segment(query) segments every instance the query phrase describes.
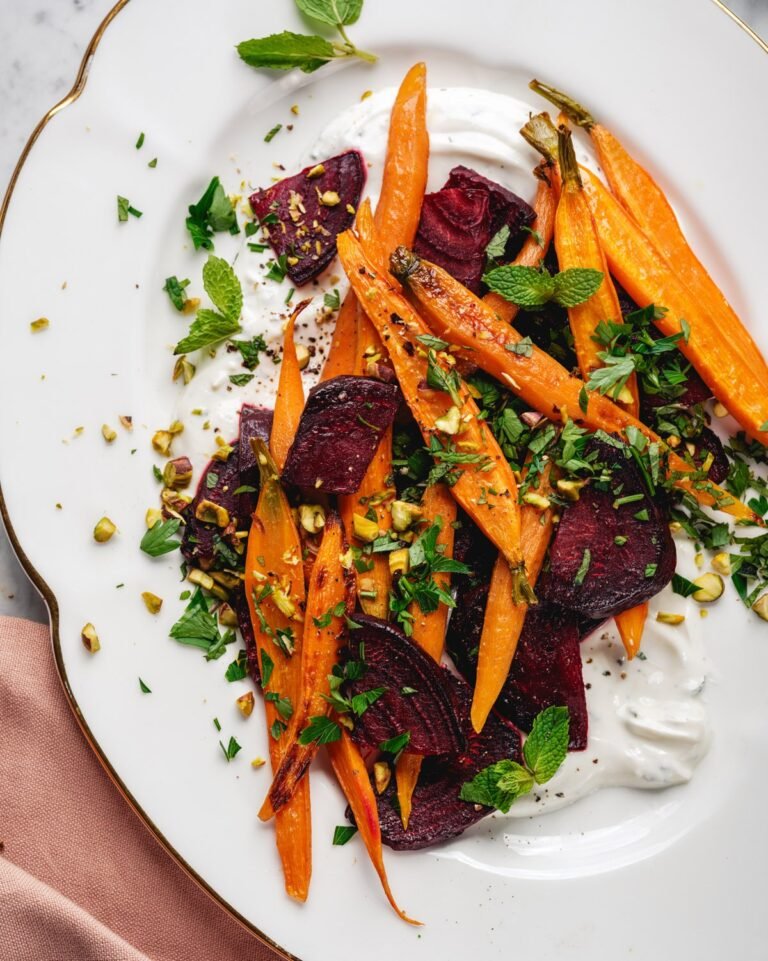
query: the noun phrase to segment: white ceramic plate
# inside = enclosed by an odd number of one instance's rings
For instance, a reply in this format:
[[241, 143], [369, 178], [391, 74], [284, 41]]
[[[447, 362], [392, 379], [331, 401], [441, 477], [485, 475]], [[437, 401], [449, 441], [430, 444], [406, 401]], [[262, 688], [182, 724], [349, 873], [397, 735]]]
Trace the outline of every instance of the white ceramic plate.
[[[221, 903], [264, 938], [306, 961], [326, 961], [354, 951], [373, 961], [393, 957], [587, 959], [760, 958], [766, 932], [761, 891], [765, 857], [766, 645], [759, 626], [731, 599], [709, 620], [708, 643], [715, 670], [707, 695], [715, 727], [715, 744], [690, 785], [661, 792], [606, 791], [559, 813], [523, 822], [488, 819], [455, 843], [418, 855], [387, 855], [391, 881], [403, 906], [427, 924], [416, 931], [390, 913], [359, 844], [331, 848], [332, 827], [344, 819], [340, 795], [322, 768], [313, 779], [315, 866], [310, 901], [299, 907], [284, 896], [272, 833], [254, 819], [267, 777], [250, 769], [248, 758], [267, 752], [260, 724], [239, 719], [223, 671], [166, 639], [179, 587], [176, 558], [152, 562], [138, 552], [145, 508], [156, 497], [149, 437], [167, 422], [178, 388], [169, 382], [167, 343], [177, 340], [179, 327], [159, 289], [168, 273], [199, 277], [200, 259], [185, 249], [184, 211], [214, 172], [232, 182], [265, 179], [273, 156], [262, 136], [296, 99], [302, 113], [280, 156], [289, 170], [326, 123], [368, 89], [393, 85], [416, 58], [428, 60], [431, 84], [484, 87], [526, 98], [526, 80], [538, 74], [582, 96], [654, 172], [673, 199], [701, 255], [765, 350], [765, 246], [768, 200], [757, 166], [768, 154], [765, 51], [716, 6], [701, 0], [578, 0], [415, 3], [411, 0], [369, 0], [354, 34], [358, 44], [381, 53], [381, 62], [276, 79], [245, 68], [232, 50], [238, 40], [301, 25], [289, 0], [234, 0], [213, 6], [208, 0], [124, 0], [92, 49], [93, 59], [63, 111], [41, 125], [7, 199], [0, 249], [1, 383], [0, 430], [4, 508], [18, 552], [51, 608], [56, 658], [69, 696], [95, 749], [147, 824]], [[213, 716], [245, 746], [239, 760], [227, 766], [218, 748]], [[104, 549], [93, 544], [90, 529], [104, 512], [119, 523], [120, 536]], [[132, 414], [136, 429], [107, 449], [98, 428]], [[114, 202], [119, 192], [145, 210], [143, 219], [118, 226]], [[96, 658], [85, 654], [78, 635], [85, 621], [96, 623], [104, 647]], [[150, 618], [138, 596], [150, 588], [168, 599], [159, 619]], [[49, 331], [32, 336], [28, 323], [42, 315], [51, 319]], [[148, 134], [144, 151], [132, 149], [140, 129]], [[138, 675], [152, 687], [152, 697], [140, 694]]]

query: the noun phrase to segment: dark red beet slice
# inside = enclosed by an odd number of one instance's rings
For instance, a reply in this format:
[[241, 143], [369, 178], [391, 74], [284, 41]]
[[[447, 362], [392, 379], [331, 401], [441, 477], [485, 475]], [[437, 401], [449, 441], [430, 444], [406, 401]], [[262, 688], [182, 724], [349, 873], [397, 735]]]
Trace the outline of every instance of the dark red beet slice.
[[245, 519], [250, 518], [256, 505], [260, 483], [258, 468], [251, 443], [251, 439], [258, 438], [268, 445], [272, 425], [273, 413], [271, 409], [244, 404], [240, 412], [240, 430], [238, 450], [239, 477], [238, 488], [253, 488], [253, 490], [243, 490], [239, 496], [238, 505], [238, 515], [241, 520], [241, 531], [250, 525], [250, 521], [246, 524]]
[[478, 189], [483, 191], [488, 195], [491, 221], [490, 228], [492, 237], [504, 224], [509, 227], [512, 238], [524, 227], [530, 227], [536, 219], [536, 212], [530, 205], [508, 189], [465, 166], [459, 165], [452, 169], [444, 188]]
[[246, 651], [248, 673], [255, 684], [260, 685], [261, 679], [255, 635], [244, 590], [241, 588], [230, 595], [230, 604], [237, 614], [238, 626], [244, 642]]
[[366, 176], [364, 161], [359, 151], [351, 150], [312, 166], [265, 189], [259, 189], [250, 196], [250, 205], [261, 222], [271, 214], [276, 215], [279, 222], [265, 226], [265, 235], [277, 257], [284, 255], [288, 258], [287, 274], [296, 286], [302, 286], [318, 276], [336, 256], [336, 237], [352, 225]]
[[383, 431], [392, 424], [402, 396], [397, 384], [389, 384], [377, 379], [344, 375], [325, 381], [310, 390], [293, 445], [289, 451], [282, 477], [286, 481], [297, 486], [316, 489], [324, 493], [350, 494], [357, 490], [380, 441]]
[[486, 767], [504, 759], [520, 760], [521, 737], [513, 726], [492, 715], [480, 735], [475, 733], [469, 719], [471, 692], [467, 683], [445, 671], [455, 711], [466, 737], [466, 749], [460, 754], [445, 758], [435, 757], [424, 760], [413, 798], [408, 830], [404, 831], [396, 801], [395, 776], [378, 800], [382, 838], [385, 844], [396, 850], [418, 850], [453, 838], [490, 813], [491, 809], [460, 800], [459, 795], [462, 785]]
[[[586, 747], [588, 724], [580, 651], [581, 622], [577, 616], [549, 604], [541, 603], [528, 611], [510, 673], [495, 707], [496, 711], [525, 731], [529, 731], [536, 714], [550, 706], [567, 706], [570, 713], [570, 750], [581, 750]], [[474, 684], [478, 650], [488, 592], [489, 583], [482, 583], [461, 592], [450, 620], [447, 641], [448, 649], [460, 672]]]
[[[537, 587], [538, 596], [589, 618], [608, 617], [641, 603], [658, 593], [670, 580], [675, 570], [676, 551], [669, 529], [661, 492], [652, 498], [648, 494], [641, 475], [624, 444], [616, 441], [617, 446], [593, 439], [588, 446], [588, 451], [598, 450], [600, 460], [612, 471], [609, 490], [599, 490], [592, 483], [584, 488], [578, 501], [564, 509], [551, 546], [549, 568]], [[614, 507], [615, 500], [640, 495], [640, 499]]]
[[485, 250], [492, 237], [488, 196], [484, 191], [442, 188], [438, 193], [426, 195], [423, 202], [419, 227], [414, 246], [417, 253], [427, 260], [440, 266], [475, 293], [479, 293], [485, 261]]
[[[405, 732], [410, 732], [410, 740], [405, 751], [426, 756], [456, 754], [465, 748], [465, 739], [455, 715], [443, 669], [395, 626], [377, 618], [362, 614], [355, 614], [354, 619], [361, 627], [351, 631], [350, 637], [354, 652], [363, 644], [366, 669], [363, 677], [345, 686], [349, 696], [378, 688], [387, 689], [356, 721], [354, 737], [361, 744], [374, 747]], [[416, 693], [402, 694], [404, 688]]]
[[720, 438], [710, 428], [704, 428], [701, 433], [694, 441], [696, 452], [694, 456], [694, 462], [700, 466], [710, 452], [714, 456], [708, 472], [708, 479], [717, 484], [722, 483], [727, 477], [729, 470], [729, 462]]
[[[230, 568], [230, 564], [226, 559], [226, 548], [234, 546], [233, 534], [236, 530], [245, 529], [238, 526], [241, 520], [247, 528], [248, 515], [240, 516], [240, 497], [234, 493], [240, 485], [239, 456], [239, 445], [236, 441], [227, 461], [212, 460], [201, 475], [196, 496], [188, 508], [181, 549], [184, 558], [190, 565], [206, 570], [214, 568]], [[198, 505], [203, 499], [226, 508], [231, 522], [224, 528], [198, 520], [195, 515]], [[217, 547], [220, 542], [224, 547]]]

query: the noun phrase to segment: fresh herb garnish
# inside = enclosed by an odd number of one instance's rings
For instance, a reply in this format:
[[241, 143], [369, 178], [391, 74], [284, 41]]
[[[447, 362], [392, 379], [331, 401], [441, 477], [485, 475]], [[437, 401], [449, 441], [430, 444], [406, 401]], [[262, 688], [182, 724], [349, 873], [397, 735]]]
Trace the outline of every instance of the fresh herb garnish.
[[145, 140], [145, 136], [144, 132], [140, 132], [140, 133], [136, 142], [135, 147], [138, 151], [143, 145]]
[[313, 617], [313, 622], [316, 627], [321, 628], [328, 627], [331, 623], [333, 617], [341, 617], [344, 613], [346, 609], [346, 602], [342, 600], [332, 607], [327, 610], [324, 614], [319, 617]]
[[283, 127], [282, 123], [278, 123], [264, 136], [264, 142], [270, 143]]
[[591, 550], [585, 547], [578, 570], [574, 578], [574, 584], [578, 586], [582, 585], [591, 565]]
[[432, 348], [428, 352], [427, 379], [428, 387], [448, 393], [456, 406], [461, 408], [462, 400], [459, 392], [461, 384], [458, 372], [453, 369], [446, 369], [438, 363], [437, 352]]
[[262, 648], [260, 652], [261, 658], [261, 685], [264, 690], [268, 687], [274, 668], [274, 662], [266, 650]]
[[341, 737], [341, 729], [337, 723], [324, 715], [318, 715], [310, 718], [308, 725], [300, 732], [298, 739], [300, 744], [305, 745], [313, 743], [323, 744], [338, 741]]
[[141, 692], [145, 694], [151, 694], [152, 692], [151, 690], [141, 678], [140, 676], [138, 679]]
[[544, 266], [539, 268], [514, 265], [495, 267], [486, 273], [483, 279], [490, 289], [508, 301], [523, 307], [538, 307], [552, 301], [563, 307], [573, 307], [588, 300], [599, 288], [603, 279], [603, 272], [589, 268], [570, 268], [553, 276]]
[[229, 375], [229, 381], [235, 386], [241, 387], [246, 385], [254, 379], [254, 375], [249, 373], [244, 374]]
[[341, 298], [338, 290], [336, 288], [331, 292], [326, 292], [323, 299], [324, 303], [324, 306], [330, 310], [338, 310], [341, 305]]
[[405, 731], [398, 735], [379, 744], [379, 749], [383, 752], [389, 753], [397, 755], [410, 743], [411, 735], [410, 731]]
[[348, 842], [358, 831], [357, 826], [347, 825], [339, 825], [335, 827], [332, 842], [334, 846], [342, 846]]
[[229, 664], [225, 672], [225, 679], [229, 682], [245, 679], [247, 675], [247, 655], [245, 650], [240, 650], [236, 659]]
[[140, 543], [140, 549], [149, 556], [156, 557], [171, 552], [179, 548], [181, 541], [174, 539], [182, 522], [177, 517], [162, 521], [158, 520], [143, 536]]
[[282, 254], [275, 260], [270, 260], [267, 265], [268, 269], [266, 275], [266, 279], [274, 281], [279, 283], [283, 281], [287, 273], [287, 254]]
[[195, 250], [203, 249], [214, 250], [213, 237], [215, 232], [228, 232], [236, 235], [239, 231], [235, 209], [226, 194], [218, 176], [214, 176], [197, 204], [189, 205], [186, 226], [194, 245]]
[[230, 737], [229, 741], [226, 747], [224, 746], [223, 742], [219, 741], [219, 744], [228, 763], [233, 759], [241, 749], [241, 745], [237, 741], [235, 737]]
[[459, 796], [463, 800], [498, 809], [506, 814], [516, 799], [531, 791], [535, 783], [543, 784], [550, 780], [560, 767], [566, 756], [569, 738], [569, 713], [567, 708], [553, 706], [546, 709], [535, 718], [531, 731], [523, 747], [523, 764], [510, 760], [502, 760], [483, 769], [470, 781], [463, 784]]
[[260, 354], [267, 350], [267, 345], [262, 335], [257, 335], [248, 341], [232, 341], [232, 346], [236, 347], [242, 357], [243, 366], [250, 371], [254, 370], [259, 364]]
[[117, 195], [117, 202], [118, 222], [125, 222], [129, 219], [129, 215], [139, 219], [143, 214], [141, 211], [132, 206], [127, 198]]
[[174, 351], [176, 355], [211, 346], [229, 338], [241, 329], [239, 319], [243, 301], [242, 289], [239, 280], [230, 265], [224, 260], [210, 254], [203, 270], [203, 282], [205, 291], [219, 312], [205, 308], [199, 310], [187, 336], [178, 343]]
[[330, 41], [318, 35], [304, 35], [286, 31], [266, 37], [242, 42], [237, 47], [241, 59], [251, 67], [288, 70], [296, 67], [306, 73], [311, 73], [331, 61], [354, 56], [371, 64], [377, 60], [376, 55], [357, 48], [348, 37], [345, 27], [358, 22], [364, 0], [295, 0], [297, 6], [304, 15], [315, 21], [335, 28], [340, 36], [340, 41]]
[[485, 253], [489, 261], [497, 261], [503, 257], [510, 237], [510, 229], [505, 223], [493, 237], [486, 248]]
[[190, 284], [190, 280], [186, 279], [179, 281], [176, 276], [167, 277], [163, 288], [168, 295], [174, 307], [179, 311], [183, 311], [187, 298], [185, 289]]

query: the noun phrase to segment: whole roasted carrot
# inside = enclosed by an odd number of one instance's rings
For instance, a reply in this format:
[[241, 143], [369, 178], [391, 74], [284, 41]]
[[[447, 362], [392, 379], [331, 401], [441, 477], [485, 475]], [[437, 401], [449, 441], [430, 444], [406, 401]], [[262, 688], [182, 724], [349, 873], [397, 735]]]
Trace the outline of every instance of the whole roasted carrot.
[[[346, 548], [339, 516], [331, 512], [326, 519], [321, 545], [313, 566], [307, 597], [302, 644], [301, 671], [301, 695], [296, 704], [289, 729], [282, 735], [286, 740], [283, 757], [259, 816], [263, 820], [267, 820], [290, 800], [324, 738], [337, 735], [338, 728], [322, 724], [331, 710], [325, 696], [330, 695], [328, 676], [337, 662], [341, 645], [346, 635], [345, 616], [352, 610], [352, 599], [347, 576], [340, 559]], [[313, 737], [311, 726], [314, 722], [317, 737]]]
[[[416, 254], [401, 248], [391, 258], [393, 272], [405, 285], [424, 318], [435, 333], [466, 351], [466, 357], [506, 385], [534, 409], [560, 423], [566, 413], [589, 430], [623, 434], [628, 426], [634, 426], [667, 453], [675, 484], [690, 493], [702, 504], [716, 507], [740, 519], [759, 524], [759, 518], [747, 507], [712, 482], [683, 476], [695, 471], [694, 467], [667, 449], [667, 445], [648, 427], [598, 392], [591, 391], [584, 397], [584, 382], [573, 376], [546, 352], [528, 343], [520, 350], [521, 335], [511, 326], [500, 320], [492, 309], [439, 267], [421, 260]], [[580, 410], [584, 399], [586, 410]]]
[[[478, 653], [477, 670], [471, 710], [471, 720], [475, 730], [480, 733], [507, 679], [528, 609], [526, 604], [510, 605], [508, 601], [510, 587], [508, 566], [500, 554], [494, 565], [486, 606]], [[542, 567], [554, 527], [554, 511], [549, 503], [551, 465], [547, 464], [542, 472], [535, 488], [528, 493], [535, 495], [522, 507], [522, 545], [529, 579], [534, 587]]]
[[[448, 363], [433, 350], [428, 356], [425, 348], [429, 341], [429, 330], [410, 305], [375, 267], [380, 251], [369, 259], [357, 238], [349, 230], [338, 237], [339, 255], [358, 298], [376, 327], [388, 351], [406, 401], [434, 457], [457, 468], [451, 493], [491, 541], [502, 551], [512, 567], [515, 601], [532, 594], [526, 580], [520, 542], [520, 515], [515, 477], [488, 426], [478, 418], [478, 407]], [[438, 382], [446, 389], [430, 388]]]
[[764, 384], [768, 385], [768, 366], [750, 334], [687, 242], [667, 197], [649, 173], [627, 151], [615, 136], [578, 103], [554, 87], [535, 80], [529, 86], [561, 109], [572, 121], [588, 131], [596, 148], [599, 162], [614, 195], [660, 253], [673, 268], [679, 280], [684, 283], [701, 307], [711, 312], [719, 325], [736, 344], [746, 364], [751, 367]]
[[[446, 557], [453, 557], [454, 528], [457, 512], [456, 502], [445, 484], [432, 484], [425, 489], [421, 504], [423, 524], [431, 525], [439, 519], [441, 526], [436, 543], [441, 546]], [[415, 602], [408, 609], [413, 618], [412, 639], [435, 660], [439, 662], [443, 652], [447, 622], [448, 608], [445, 604], [439, 604], [435, 610], [425, 614]], [[412, 795], [416, 785], [421, 767], [422, 757], [415, 754], [401, 754], [396, 765], [397, 792], [403, 826], [407, 829], [411, 809]], [[448, 592], [450, 585], [450, 573], [438, 573], [433, 577], [440, 588]], [[513, 592], [511, 571], [508, 575], [508, 590], [505, 601], [508, 606]], [[503, 566], [509, 571], [508, 565], [502, 555]]]
[[[299, 700], [301, 692], [301, 642], [300, 619], [306, 594], [301, 563], [301, 545], [289, 504], [280, 484], [276, 466], [263, 442], [255, 441], [255, 451], [261, 476], [261, 488], [247, 543], [244, 585], [256, 642], [265, 700], [267, 730], [271, 732], [269, 742], [270, 757], [273, 773], [277, 770], [284, 753], [284, 740], [276, 735], [285, 728], [286, 716]], [[293, 898], [305, 902], [308, 893], [311, 871], [311, 822], [309, 778], [304, 778], [289, 803], [278, 813], [276, 820], [276, 841], [283, 868], [286, 891]]]
[[[599, 324], [605, 320], [621, 321], [621, 309], [594, 221], [583, 188], [569, 130], [561, 126], [558, 137], [558, 148], [562, 185], [555, 226], [555, 242], [560, 270], [583, 266], [603, 272], [603, 282], [594, 295], [581, 304], [568, 308], [569, 324], [573, 335], [577, 358], [582, 376], [586, 381], [593, 370], [603, 366], [595, 336]], [[634, 609], [617, 615], [615, 619], [621, 636], [637, 636], [638, 646], [647, 605], [640, 605]], [[639, 397], [636, 375], [632, 374], [616, 400], [634, 416], [639, 417]]]
[[327, 745], [328, 752], [335, 774], [349, 804], [357, 826], [368, 853], [370, 860], [379, 877], [385, 894], [391, 906], [402, 919], [410, 924], [417, 925], [421, 923], [408, 917], [396, 903], [389, 884], [384, 866], [381, 833], [376, 800], [364, 761], [357, 747], [347, 732], [342, 730], [342, 735], [340, 739]]
[[[722, 401], [748, 435], [764, 444], [768, 442], [768, 389], [759, 372], [745, 361], [736, 343], [678, 277], [673, 266], [667, 262], [637, 224], [595, 175], [581, 166], [583, 185], [611, 273], [639, 306], [657, 305], [667, 311], [654, 322], [666, 336], [685, 334], [678, 342], [679, 349], [695, 368], [715, 396]], [[540, 114], [530, 120], [521, 130], [522, 135], [546, 156], [553, 157], [557, 151], [557, 134], [547, 114]]]
[[302, 380], [294, 340], [295, 320], [309, 304], [311, 300], [304, 300], [295, 307], [285, 328], [283, 352], [270, 439], [270, 450], [279, 470], [283, 469], [289, 450], [294, 439], [304, 405], [304, 396]]
[[[538, 266], [546, 255], [552, 239], [559, 192], [559, 178], [557, 168], [551, 162], [543, 161], [534, 171], [538, 181], [537, 191], [533, 206], [536, 213], [536, 219], [534, 223], [536, 234], [530, 234], [524, 242], [517, 256], [512, 263], [517, 266]], [[520, 310], [518, 306], [506, 300], [496, 293], [491, 291], [485, 294], [484, 301], [495, 310], [500, 318], [511, 324]]]

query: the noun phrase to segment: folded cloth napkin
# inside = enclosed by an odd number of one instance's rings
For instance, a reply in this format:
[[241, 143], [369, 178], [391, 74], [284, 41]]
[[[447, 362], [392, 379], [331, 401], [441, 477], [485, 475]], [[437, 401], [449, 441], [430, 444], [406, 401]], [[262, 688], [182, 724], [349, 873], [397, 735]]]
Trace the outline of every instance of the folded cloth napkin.
[[0, 618], [0, 939], [0, 961], [275, 961], [279, 956], [249, 934], [202, 891], [169, 856], [132, 811], [99, 764], [76, 723], [61, 688], [52, 655], [48, 627], [16, 618]]

